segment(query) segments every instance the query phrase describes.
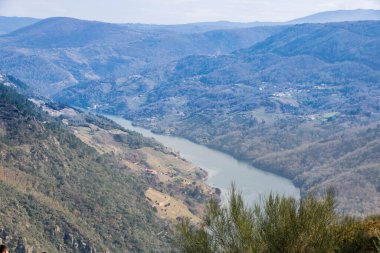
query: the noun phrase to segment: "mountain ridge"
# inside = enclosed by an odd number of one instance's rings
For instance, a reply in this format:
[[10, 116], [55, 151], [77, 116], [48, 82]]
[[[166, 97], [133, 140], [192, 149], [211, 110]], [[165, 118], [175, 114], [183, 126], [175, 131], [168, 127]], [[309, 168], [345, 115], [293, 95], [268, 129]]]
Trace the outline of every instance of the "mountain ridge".
[[[284, 28], [281, 27], [249, 28], [244, 29], [213, 31], [203, 33], [191, 34], [165, 31], [136, 29], [117, 25], [94, 22], [87, 22], [76, 20], [72, 24], [70, 19], [63, 19], [59, 18], [41, 22], [25, 28], [20, 32], [16, 32], [0, 37], [0, 54], [4, 59], [0, 64], [0, 68], [4, 71], [15, 76], [34, 87], [48, 97], [50, 90], [57, 92], [61, 89], [86, 80], [99, 80], [103, 79], [114, 80], [121, 80], [141, 74], [147, 70], [188, 55], [199, 54], [217, 55], [230, 52], [239, 48], [249, 46]], [[69, 20], [68, 29], [76, 32], [60, 32], [60, 23]], [[41, 72], [40, 66], [45, 66]], [[43, 72], [43, 76], [36, 73]], [[78, 21], [81, 25], [77, 27]]]
[[314, 23], [325, 23], [336, 22], [359, 21], [380, 20], [380, 10], [372, 9], [356, 9], [354, 10], [341, 10], [321, 12], [313, 14], [303, 17], [295, 19], [285, 22], [287, 24]]
[[[213, 30], [235, 29], [262, 26], [285, 25], [290, 25], [306, 23], [325, 23], [336, 22], [359, 21], [380, 20], [380, 10], [372, 9], [357, 9], [353, 10], [337, 10], [320, 12], [283, 22], [274, 22], [270, 21], [266, 22], [262, 21], [242, 22], [233, 22], [224, 20], [207, 22], [199, 22], [180, 24], [165, 25], [159, 24], [126, 23], [114, 23], [102, 21], [90, 20], [82, 20], [83, 21], [105, 23], [118, 25], [126, 27], [130, 27], [146, 29], [160, 29], [161, 31], [166, 30], [178, 30], [182, 29], [185, 31], [193, 33], [200, 32], [202, 33]], [[6, 17], [0, 17], [0, 25], [3, 18], [5, 23], [6, 19], [18, 21], [22, 23], [24, 19], [25, 25], [33, 22], [41, 21], [41, 19], [18, 17]], [[81, 19], [68, 17], [50, 17], [43, 20], [48, 20], [57, 18], [61, 18], [77, 20], [81, 20]]]

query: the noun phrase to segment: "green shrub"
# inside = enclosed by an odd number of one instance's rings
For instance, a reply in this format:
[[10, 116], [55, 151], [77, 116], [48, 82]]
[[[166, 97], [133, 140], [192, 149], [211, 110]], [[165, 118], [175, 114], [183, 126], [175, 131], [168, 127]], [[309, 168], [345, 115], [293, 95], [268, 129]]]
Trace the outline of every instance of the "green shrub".
[[257, 204], [252, 208], [245, 206], [241, 194], [237, 193], [233, 185], [229, 197], [228, 204], [224, 206], [212, 201], [208, 204], [205, 219], [200, 226], [193, 225], [188, 221], [182, 221], [178, 226], [178, 252], [209, 252], [238, 253], [314, 253], [322, 253], [337, 252], [341, 253], [360, 252], [365, 249], [369, 252], [377, 252], [373, 249], [368, 247], [370, 240], [367, 227], [364, 221], [348, 217], [341, 217], [334, 211], [334, 192], [329, 190], [324, 198], [319, 198], [312, 194], [301, 200], [297, 200], [291, 197], [287, 197], [271, 194], [265, 199], [261, 205]]

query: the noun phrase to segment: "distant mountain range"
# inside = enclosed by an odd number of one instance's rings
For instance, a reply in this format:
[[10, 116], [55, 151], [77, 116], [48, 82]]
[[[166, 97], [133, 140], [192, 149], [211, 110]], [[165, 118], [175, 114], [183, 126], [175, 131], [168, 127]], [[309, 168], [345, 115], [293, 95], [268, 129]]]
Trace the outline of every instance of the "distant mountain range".
[[[262, 26], [287, 25], [303, 24], [308, 23], [325, 23], [338, 22], [361, 21], [373, 21], [380, 20], [380, 10], [360, 9], [355, 10], [342, 10], [322, 12], [307, 16], [288, 21], [282, 22], [259, 22], [261, 21], [243, 23], [237, 22], [220, 21], [218, 22], [208, 22], [198, 23], [179, 25], [166, 26], [162, 25], [157, 25], [156, 28], [172, 30], [178, 30], [194, 32], [194, 31], [203, 32], [212, 30], [223, 29], [232, 29], [253, 27]], [[153, 27], [148, 25], [141, 25], [141, 27], [147, 26], [148, 27]]]
[[[118, 24], [122, 26], [136, 29], [149, 30], [172, 31], [184, 33], [202, 33], [213, 30], [219, 30], [243, 28], [262, 26], [285, 25], [292, 24], [315, 23], [343, 22], [348, 21], [359, 21], [380, 20], [380, 10], [362, 9], [355, 10], [342, 10], [322, 12], [292, 20], [284, 22], [260, 22], [260, 21], [241, 23], [243, 22], [216, 21], [218, 22], [204, 22], [173, 25], [165, 25], [143, 24], [134, 23]], [[0, 17], [0, 34], [5, 34], [33, 24], [41, 20], [42, 19], [19, 17], [4, 17]]]
[[286, 22], [286, 24], [292, 24], [313, 23], [325, 23], [338, 22], [357, 21], [361, 21], [380, 20], [380, 10], [373, 10], [360, 9], [356, 10], [343, 10], [331, 11], [323, 12], [297, 19]]
[[[122, 80], [189, 55], [214, 55], [227, 54], [235, 50], [249, 47], [281, 31], [291, 24], [309, 22], [321, 22], [332, 21], [331, 17], [335, 17], [335, 21], [362, 19], [378, 19], [380, 11], [372, 10], [355, 10], [320, 13], [294, 21], [279, 24], [273, 23], [239, 23], [221, 22], [166, 26], [152, 25], [128, 24], [123, 25], [73, 19], [69, 18], [51, 18], [37, 22], [33, 19], [25, 19], [33, 25], [24, 27], [16, 26], [25, 23], [24, 18], [3, 18], [1, 23], [10, 28], [17, 27], [21, 29], [0, 37], [0, 55], [3, 60], [0, 64], [0, 69], [16, 76], [32, 85], [45, 95], [52, 92], [57, 92], [63, 88], [88, 80]], [[40, 66], [44, 66], [44, 74], [38, 74]]]
[[41, 20], [39, 19], [32, 18], [16, 17], [4, 17], [0, 16], [0, 35], [9, 33], [16, 30], [33, 24]]
[[187, 33], [138, 28], [98, 22], [84, 21], [66, 18], [50, 18], [0, 37], [0, 56], [4, 58], [0, 63], [0, 69], [14, 75], [38, 89], [45, 95], [56, 92], [63, 88], [88, 80], [100, 80], [104, 79], [121, 80], [140, 74], [144, 71], [169, 62], [189, 55], [198, 54], [216, 55], [228, 53], [237, 49], [250, 46], [285, 28], [280, 26], [209, 31], [204, 33]]

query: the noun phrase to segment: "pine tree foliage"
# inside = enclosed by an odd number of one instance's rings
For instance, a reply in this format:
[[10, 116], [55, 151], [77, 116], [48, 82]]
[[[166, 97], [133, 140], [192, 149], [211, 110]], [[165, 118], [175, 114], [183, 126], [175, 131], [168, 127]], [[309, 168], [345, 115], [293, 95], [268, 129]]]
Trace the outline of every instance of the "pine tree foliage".
[[252, 208], [245, 205], [240, 192], [239, 194], [233, 185], [230, 194], [228, 204], [220, 205], [215, 201], [211, 201], [207, 207], [207, 214], [201, 226], [194, 226], [187, 220], [178, 225], [179, 236], [178, 243], [179, 252], [188, 253], [192, 252], [207, 253], [211, 252], [224, 253], [320, 253], [332, 253], [377, 252], [368, 235], [368, 228], [363, 221], [348, 217], [343, 217], [335, 212], [334, 194], [332, 190], [328, 190], [325, 197], [319, 198], [312, 194], [301, 200], [297, 200], [291, 197], [286, 197], [274, 194], [270, 194], [261, 204], [257, 204]]

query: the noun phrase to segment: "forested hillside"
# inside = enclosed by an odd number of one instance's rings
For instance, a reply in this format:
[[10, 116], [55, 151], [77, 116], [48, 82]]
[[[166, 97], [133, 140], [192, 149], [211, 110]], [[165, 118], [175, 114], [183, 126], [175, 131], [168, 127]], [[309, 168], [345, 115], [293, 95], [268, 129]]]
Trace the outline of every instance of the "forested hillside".
[[164, 29], [154, 26], [122, 25], [65, 18], [50, 18], [0, 37], [0, 56], [4, 59], [0, 63], [2, 71], [15, 76], [32, 86], [36, 90], [47, 96], [55, 93], [67, 87], [90, 80], [107, 80], [119, 82], [133, 78], [152, 68], [189, 55], [198, 54], [216, 55], [228, 53], [237, 49], [250, 46], [283, 29], [281, 26], [275, 27], [259, 27], [198, 32], [184, 32], [188, 27], [175, 26]]
[[23, 252], [24, 249], [29, 250], [55, 252], [63, 251], [70, 252], [80, 252], [109, 251], [118, 252], [133, 251], [150, 252], [156, 249], [163, 252], [167, 243], [167, 238], [159, 238], [155, 235], [165, 228], [164, 224], [156, 219], [153, 212], [143, 196], [146, 184], [127, 171], [125, 166], [119, 163], [109, 155], [101, 155], [78, 139], [60, 123], [47, 116], [32, 104], [9, 88], [1, 85], [0, 99], [1, 135], [1, 199], [0, 218], [3, 243], [10, 244], [12, 252]]
[[[20, 82], [11, 82], [12, 77], [1, 76], [0, 93], [0, 191], [1, 198], [0, 211], [0, 238], [3, 243], [8, 245], [13, 253], [27, 252], [169, 252], [171, 247], [171, 231], [173, 222], [183, 217], [192, 218], [196, 223], [204, 209], [200, 204], [209, 199], [214, 190], [208, 187], [200, 180], [206, 175], [187, 162], [179, 160], [176, 155], [151, 139], [147, 139], [136, 133], [126, 131], [111, 121], [101, 117], [85, 114], [73, 109], [57, 104], [34, 99], [29, 100], [15, 92], [15, 88], [21, 91], [26, 87], [19, 87]], [[165, 198], [170, 195], [173, 203], [178, 205], [175, 217], [166, 214], [173, 211], [169, 206], [161, 210], [153, 201], [160, 202], [153, 197], [159, 193]], [[156, 170], [155, 165], [173, 176], [161, 184], [158, 176], [146, 174], [147, 169]], [[182, 185], [184, 180], [195, 183]]]

